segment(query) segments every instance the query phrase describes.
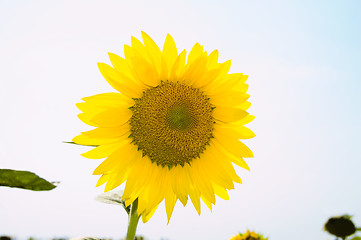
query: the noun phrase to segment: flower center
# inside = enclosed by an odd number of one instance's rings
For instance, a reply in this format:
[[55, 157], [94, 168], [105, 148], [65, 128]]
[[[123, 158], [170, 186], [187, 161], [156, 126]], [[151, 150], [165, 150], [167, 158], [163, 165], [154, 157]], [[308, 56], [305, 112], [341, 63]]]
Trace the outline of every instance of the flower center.
[[183, 130], [184, 130], [190, 127], [192, 123], [192, 119], [188, 108], [186, 107], [188, 106], [176, 106], [178, 105], [175, 106], [170, 108], [168, 113], [166, 117], [167, 122], [170, 128], [171, 127], [172, 129]]
[[131, 128], [131, 136], [134, 144], [138, 146], [138, 149], [143, 151], [143, 155], [147, 155], [151, 160], [159, 165], [171, 167], [179, 164], [183, 166], [185, 163], [189, 163], [195, 158], [199, 157], [209, 143], [212, 133], [214, 121], [212, 114], [213, 106], [209, 103], [209, 99], [199, 89], [184, 85], [180, 83], [175, 83], [166, 81], [155, 87], [152, 87], [145, 90], [140, 98], [134, 99], [135, 103], [131, 108], [133, 112], [130, 122]]

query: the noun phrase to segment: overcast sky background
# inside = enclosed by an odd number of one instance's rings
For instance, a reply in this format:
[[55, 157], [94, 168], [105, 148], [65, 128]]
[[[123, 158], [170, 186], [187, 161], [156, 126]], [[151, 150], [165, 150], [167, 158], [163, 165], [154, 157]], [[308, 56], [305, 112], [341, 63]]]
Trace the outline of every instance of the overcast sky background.
[[123, 55], [123, 44], [130, 44], [130, 36], [141, 37], [140, 30], [147, 32], [161, 47], [168, 32], [174, 37], [179, 50], [185, 49], [189, 51], [195, 42], [201, 43], [208, 52], [218, 48], [222, 61], [232, 59], [231, 72], [241, 72], [249, 75], [250, 111], [257, 118], [249, 126], [258, 136], [244, 142], [255, 152], [255, 158], [247, 160], [252, 171], [237, 170], [244, 183], [230, 192], [230, 201], [218, 199], [212, 213], [204, 206], [199, 217], [191, 204], [184, 207], [178, 203], [168, 226], [163, 204], [147, 224], [139, 224], [138, 233], [150, 240], [168, 239], [173, 240], [226, 240], [239, 231], [249, 229], [264, 233], [272, 240], [335, 239], [322, 230], [325, 222], [331, 216], [348, 213], [355, 216], [354, 221], [361, 227], [361, 194], [360, 189], [361, 171], [361, 82], [361, 1], [309, 0], [305, 1], [267, 0], [209, 1], [20, 1], [0, 0], [0, 147], [0, 168], [7, 168], [32, 171], [49, 180], [62, 182], [57, 188], [49, 192], [36, 192], [0, 187], [0, 235], [11, 235], [20, 239], [32, 236], [45, 239], [53, 237], [110, 237], [118, 239], [126, 235], [127, 215], [120, 207], [97, 202], [93, 199], [104, 190], [95, 186], [98, 177], [91, 174], [101, 161], [85, 159], [79, 155], [87, 148], [61, 143], [70, 140], [81, 131], [90, 129], [77, 118], [78, 111], [74, 105], [83, 97], [113, 90], [102, 77], [97, 67], [97, 62], [109, 62], [107, 52]]

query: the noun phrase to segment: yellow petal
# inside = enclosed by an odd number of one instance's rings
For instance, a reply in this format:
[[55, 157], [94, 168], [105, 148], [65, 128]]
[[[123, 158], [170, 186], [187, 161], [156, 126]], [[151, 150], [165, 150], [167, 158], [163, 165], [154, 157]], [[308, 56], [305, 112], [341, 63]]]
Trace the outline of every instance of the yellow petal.
[[109, 172], [123, 173], [128, 169], [129, 165], [135, 161], [136, 157], [140, 154], [137, 150], [137, 147], [129, 142], [125, 142], [122, 144], [120, 144], [119, 148], [116, 150], [106, 159], [96, 168], [93, 174], [98, 175], [103, 174]]
[[131, 60], [131, 59], [134, 55], [133, 50], [131, 46], [125, 44], [124, 47], [124, 53], [125, 59], [126, 59], [129, 66], [132, 67]]
[[223, 134], [219, 132], [214, 131], [213, 136], [214, 134], [214, 139], [224, 147], [227, 151], [231, 153], [237, 157], [244, 157], [249, 158], [253, 157], [253, 154], [251, 150], [244, 144], [238, 140], [236, 139], [230, 138]]
[[238, 183], [242, 183], [241, 179], [239, 177], [236, 173], [234, 168], [228, 156], [224, 154], [224, 151], [222, 151], [223, 147], [224, 146], [220, 144], [219, 141], [213, 141], [215, 142], [210, 142], [210, 144], [213, 149], [213, 151], [212, 152], [216, 160], [217, 159], [218, 159], [217, 163], [219, 164], [219, 168], [222, 169], [224, 169], [227, 173], [227, 175], [231, 177], [233, 181]]
[[95, 114], [90, 115], [85, 113], [82, 113], [78, 114], [78, 117], [80, 120], [88, 125], [96, 127], [99, 127], [99, 125], [91, 121], [91, 118], [93, 118]]
[[249, 139], [255, 136], [254, 132], [249, 129], [249, 128], [242, 126], [232, 126], [230, 127], [226, 126], [222, 126], [218, 124], [215, 124], [214, 127], [214, 131], [218, 133], [223, 134], [231, 138], [236, 139]]
[[222, 70], [221, 67], [218, 67], [206, 72], [200, 77], [198, 79], [194, 79], [194, 81], [192, 84], [193, 87], [196, 88], [202, 88], [206, 86], [212, 82], [216, 79], [217, 79], [220, 74]]
[[168, 221], [167, 225], [168, 224], [169, 224], [170, 219], [175, 206], [176, 202], [177, 199], [175, 194], [173, 193], [172, 189], [169, 184], [169, 187], [167, 189], [167, 193], [165, 197], [165, 204], [166, 210]]
[[225, 81], [226, 83], [227, 79], [227, 76], [231, 74], [228, 74], [229, 71], [231, 66], [231, 60], [229, 60], [225, 62], [220, 64], [220, 67], [222, 71], [221, 72], [219, 75], [218, 80], [221, 82]]
[[202, 75], [204, 75], [206, 68], [205, 69], [206, 63], [206, 56], [201, 56], [195, 60], [190, 64], [187, 64], [187, 66], [182, 79], [181, 80], [188, 85], [191, 85], [196, 81], [202, 77]]
[[123, 196], [122, 196], [124, 201], [126, 201], [126, 204], [131, 203], [137, 198], [144, 188], [147, 182], [148, 182], [152, 172], [147, 170], [151, 167], [151, 162], [149, 158], [147, 156], [143, 157], [140, 154], [138, 158], [135, 162], [129, 174], [124, 191]]
[[147, 210], [148, 211], [159, 204], [164, 198], [165, 194], [165, 181], [164, 183], [165, 175], [165, 170], [169, 170], [162, 167], [157, 166], [157, 164], [153, 163], [152, 163], [149, 169], [147, 170], [152, 172], [151, 175], [146, 183], [144, 187], [144, 189], [139, 196], [138, 213], [143, 214], [147, 214]]
[[204, 172], [205, 169], [200, 166], [200, 159], [193, 159], [192, 163], [192, 167], [190, 169], [190, 173], [194, 183], [194, 185], [196, 185], [200, 192], [202, 196], [203, 196], [210, 202], [214, 204], [215, 202], [215, 197], [213, 188], [211, 183], [205, 175]]
[[161, 56], [162, 56], [161, 52], [159, 48], [156, 44], [146, 33], [142, 32], [141, 32], [146, 51], [148, 55], [149, 58], [155, 67], [157, 71], [158, 75], [160, 73], [161, 69]]
[[200, 196], [200, 191], [193, 187], [190, 190], [189, 195], [193, 205], [196, 210], [199, 216], [201, 213]]
[[196, 43], [191, 50], [188, 57], [187, 61], [187, 65], [190, 65], [198, 58], [203, 54], [203, 47], [198, 43]]
[[227, 190], [224, 188], [216, 184], [213, 185], [215, 193], [215, 194], [221, 198], [225, 200], [229, 200], [229, 196]]
[[207, 66], [208, 69], [211, 69], [217, 67], [218, 59], [219, 55], [218, 50], [214, 50], [208, 57]]
[[149, 221], [149, 220], [154, 214], [158, 206], [157, 206], [153, 208], [150, 212], [145, 215], [142, 215], [142, 219], [143, 223], [145, 223]]
[[234, 106], [238, 106], [245, 102], [249, 97], [249, 95], [248, 94], [236, 91], [229, 91], [222, 94], [213, 96], [210, 98], [210, 102], [215, 105], [218, 106], [227, 106], [231, 107]]
[[212, 213], [212, 203], [209, 201], [203, 196], [201, 196], [202, 201], [203, 201], [210, 210]]
[[250, 171], [250, 169], [246, 162], [245, 162], [243, 158], [239, 157], [238, 158], [234, 156], [230, 155], [230, 157], [233, 163], [234, 163], [240, 167], [245, 169], [249, 171]]
[[239, 121], [248, 115], [248, 113], [247, 112], [243, 110], [238, 108], [234, 108], [219, 106], [217, 106], [213, 111], [213, 116], [216, 120], [227, 123], [238, 121]]
[[251, 115], [248, 115], [246, 116], [240, 120], [235, 122], [230, 123], [230, 125], [245, 125], [249, 123], [255, 119], [255, 116]]
[[108, 53], [110, 60], [112, 64], [117, 71], [122, 73], [131, 79], [139, 84], [141, 84], [140, 82], [136, 82], [138, 81], [134, 78], [133, 73], [130, 67], [130, 61], [128, 61], [121, 57], [117, 55], [112, 53]]
[[139, 57], [143, 58], [148, 61], [149, 60], [150, 60], [147, 54], [145, 46], [136, 38], [135, 37], [131, 37], [131, 43], [133, 50], [135, 50], [139, 56]]
[[187, 205], [188, 198], [188, 194], [191, 182], [191, 181], [188, 174], [187, 173], [183, 168], [183, 167], [178, 165], [178, 166], [172, 168], [172, 173], [171, 178], [172, 188], [177, 197], [185, 207], [186, 203]]
[[[147, 196], [149, 200], [150, 206], [158, 205], [165, 197], [166, 192], [167, 180], [167, 173], [168, 169], [166, 168], [156, 166], [156, 164], [153, 164], [156, 169], [157, 167], [159, 173], [156, 178], [155, 176], [153, 181], [150, 181], [150, 186], [151, 192], [148, 192], [148, 196]], [[159, 191], [155, 191], [156, 188]]]
[[249, 167], [242, 157], [236, 156], [224, 148], [220, 147], [220, 150], [224, 155], [225, 156], [235, 164], [242, 168], [247, 170], [250, 171], [250, 169]]
[[177, 48], [175, 43], [174, 40], [170, 34], [167, 34], [164, 44], [162, 54], [165, 60], [168, 70], [169, 73], [171, 73], [173, 66], [178, 56]]
[[98, 67], [100, 71], [103, 76], [113, 88], [126, 95], [133, 98], [135, 97], [139, 97], [140, 96], [142, 87], [130, 78], [114, 69], [108, 65], [104, 63], [98, 63]]
[[125, 122], [129, 120], [132, 115], [132, 111], [126, 108], [112, 108], [114, 109], [109, 109], [102, 112], [98, 114], [91, 119], [91, 121], [101, 126], [106, 127], [115, 127], [123, 125]]
[[128, 133], [130, 133], [130, 126], [129, 124], [125, 124], [121, 126], [108, 128], [100, 127], [89, 131], [83, 132], [81, 133], [89, 137], [96, 138], [116, 138], [124, 135]]
[[242, 75], [240, 82], [235, 85], [232, 89], [234, 91], [243, 92], [241, 93], [246, 93], [248, 89], [249, 85], [243, 82], [245, 80], [241, 80], [244, 79], [246, 76], [246, 78], [249, 76], [245, 75]]
[[125, 181], [127, 177], [127, 173], [129, 172], [129, 168], [128, 167], [125, 171], [124, 169], [124, 174], [123, 172], [121, 173], [111, 174], [109, 179], [105, 187], [104, 192], [107, 192], [112, 190], [121, 185]]
[[107, 157], [115, 151], [121, 144], [121, 142], [114, 142], [116, 143], [101, 145], [89, 151], [82, 154], [81, 155], [86, 158], [93, 159], [99, 159]]
[[108, 181], [109, 177], [109, 175], [107, 174], [103, 174], [99, 179], [97, 182], [96, 187], [103, 185], [104, 183]]
[[175, 82], [181, 79], [182, 76], [185, 68], [186, 52], [184, 49], [179, 55], [176, 60], [173, 66], [172, 70], [169, 81], [170, 80], [174, 82]]
[[72, 141], [77, 144], [84, 145], [92, 146], [96, 146], [104, 144], [108, 144], [121, 141], [122, 138], [121, 137], [111, 138], [99, 138], [93, 137], [86, 135], [82, 134], [73, 138]]
[[144, 59], [143, 58], [133, 57], [132, 60], [134, 68], [135, 73], [137, 76], [139, 81], [143, 82], [145, 85], [150, 86], [156, 86], [158, 85], [160, 81], [160, 77], [153, 65], [152, 65]]
[[212, 180], [213, 183], [218, 184], [218, 185], [228, 189], [234, 189], [234, 185], [232, 179], [232, 178], [229, 173], [229, 168], [230, 164], [226, 165], [225, 162], [230, 160], [216, 152], [212, 144], [207, 148], [207, 150], [204, 154], [204, 155], [205, 156], [200, 158], [203, 159], [204, 168], [203, 173], [207, 174], [208, 178]]
[[79, 102], [81, 103], [77, 103], [76, 106], [77, 108], [88, 115], [92, 115], [94, 116], [99, 113], [105, 110], [106, 109], [113, 108], [106, 105], [101, 106], [97, 105], [87, 102]]
[[201, 214], [200, 196], [201, 195], [199, 190], [198, 189], [196, 184], [192, 178], [192, 176], [190, 172], [190, 169], [191, 167], [187, 165], [186, 164], [183, 168], [189, 176], [192, 181], [192, 182], [189, 189], [189, 196], [192, 202], [192, 203], [196, 210], [199, 215]]
[[239, 107], [244, 110], [250, 109], [249, 108], [251, 105], [251, 103], [247, 101], [246, 101], [239, 106]]
[[[243, 74], [241, 73], [234, 73], [232, 74], [220, 74], [219, 78], [212, 82], [212, 84], [208, 84], [206, 88], [207, 94], [208, 95], [212, 96], [222, 94], [232, 89], [233, 89], [237, 90], [237, 86], [245, 82], [244, 81]], [[228, 65], [224, 66], [223, 73], [227, 73], [229, 69], [228, 66], [230, 67], [230, 61]], [[228, 61], [224, 63], [222, 64], [227, 64], [228, 62]]]
[[206, 85], [203, 86], [204, 90], [207, 94], [208, 95], [212, 96], [224, 93], [225, 91], [229, 91], [231, 89], [237, 84], [237, 80], [232, 78], [230, 82], [228, 79], [228, 73], [231, 66], [231, 62], [230, 60], [221, 64], [217, 64], [217, 67], [213, 68], [214, 69], [218, 69], [216, 78], [211, 81]]
[[82, 100], [89, 104], [104, 108], [111, 108], [125, 106], [130, 106], [134, 104], [134, 101], [130, 98], [120, 93], [117, 93], [112, 92], [108, 93], [104, 93], [82, 98]]
[[[212, 167], [214, 167], [217, 169], [224, 169], [225, 160], [226, 160], [230, 161], [243, 168], [249, 171], [251, 171], [249, 167], [242, 157], [238, 156], [236, 156], [232, 153], [227, 150], [223, 146], [219, 145], [217, 149], [219, 149], [217, 151], [213, 152], [212, 153], [213, 156], [216, 156], [216, 158], [220, 158], [222, 162], [222, 166], [218, 166], [220, 162], [216, 162], [212, 164]], [[214, 178], [214, 183], [215, 183], [228, 189], [233, 189], [233, 185], [231, 185], [227, 182], [223, 181], [220, 181], [218, 178]], [[225, 167], [226, 170], [229, 167]], [[215, 173], [214, 176], [218, 176]], [[226, 173], [225, 173], [223, 174], [228, 174]]]

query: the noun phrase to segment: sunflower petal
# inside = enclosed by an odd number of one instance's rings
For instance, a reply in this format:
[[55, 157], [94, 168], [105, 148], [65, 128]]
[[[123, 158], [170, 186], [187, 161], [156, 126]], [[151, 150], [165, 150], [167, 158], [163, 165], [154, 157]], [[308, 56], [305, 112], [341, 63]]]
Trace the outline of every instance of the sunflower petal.
[[248, 94], [236, 91], [228, 91], [226, 93], [214, 96], [211, 99], [210, 97], [210, 102], [215, 105], [222, 106], [238, 106], [245, 102], [249, 97], [251, 95], [248, 95]]
[[198, 43], [196, 43], [191, 50], [188, 57], [187, 61], [187, 65], [190, 65], [198, 58], [203, 54], [203, 46], [202, 46]]
[[107, 174], [103, 174], [99, 179], [97, 182], [96, 187], [103, 185], [103, 184], [109, 180], [109, 175]]
[[130, 97], [139, 97], [141, 93], [140, 91], [141, 87], [131, 79], [125, 75], [117, 71], [108, 65], [104, 63], [98, 63], [98, 67], [100, 71], [103, 76], [113, 88], [124, 94], [125, 94]]
[[216, 67], [218, 62], [218, 59], [219, 55], [218, 50], [213, 50], [215, 51], [211, 52], [209, 56], [208, 55], [207, 68], [211, 69]]
[[[139, 89], [137, 89], [141, 91], [147, 86], [144, 86], [144, 84], [136, 79], [134, 75], [134, 71], [131, 67], [131, 61], [129, 60], [127, 60], [117, 55], [112, 53], [108, 53], [110, 60], [114, 68], [119, 72], [123, 74], [128, 81], [130, 80], [136, 84]], [[124, 98], [131, 102], [129, 96], [128, 98]], [[130, 46], [129, 49], [130, 50], [131, 50]], [[130, 57], [127, 58], [130, 59]]]
[[146, 214], [144, 215], [142, 215], [142, 219], [143, 223], [145, 223], [149, 221], [149, 220], [154, 214], [158, 206], [155, 207], [150, 211]]
[[134, 104], [134, 102], [130, 99], [121, 93], [109, 92], [110, 93], [105, 93], [93, 95], [94, 96], [86, 97], [82, 98], [83, 101], [89, 104], [105, 108], [119, 107], [126, 106], [130, 106]]
[[160, 73], [161, 67], [161, 56], [162, 56], [161, 52], [159, 48], [156, 44], [145, 32], [141, 32], [146, 51], [151, 61], [157, 70], [158, 74]]
[[177, 48], [175, 43], [174, 40], [170, 34], [167, 34], [166, 38], [164, 43], [163, 50], [162, 54], [165, 60], [166, 64], [168, 68], [168, 72], [171, 73], [173, 66], [178, 56]]
[[249, 128], [242, 126], [233, 126], [231, 127], [221, 126], [217, 124], [214, 127], [214, 131], [218, 132], [227, 136], [228, 137], [235, 139], [249, 139], [255, 136], [255, 134]]
[[191, 64], [187, 65], [187, 67], [184, 73], [183, 77], [182, 82], [184, 82], [188, 85], [191, 85], [204, 75], [204, 74], [206, 70], [205, 65], [206, 67], [206, 57], [204, 56], [200, 56], [200, 57], [193, 61]]
[[171, 81], [175, 82], [178, 80], [180, 80], [183, 75], [183, 74], [185, 67], [186, 56], [186, 52], [184, 49], [179, 55], [176, 60], [174, 64], [171, 72], [170, 79]]
[[93, 159], [99, 159], [107, 157], [111, 154], [118, 148], [119, 148], [120, 142], [114, 142], [116, 143], [107, 144], [98, 146], [91, 150], [82, 154], [81, 155], [86, 158]]
[[149, 86], [157, 86], [159, 83], [159, 79], [160, 81], [159, 75], [154, 67], [148, 62], [142, 58], [134, 57], [133, 56], [132, 61], [134, 68], [135, 74], [137, 75], [138, 79], [146, 85]]
[[229, 152], [236, 156], [237, 157], [243, 157], [250, 158], [254, 157], [252, 152], [248, 147], [238, 140], [236, 139], [229, 139], [226, 135], [222, 135], [224, 134], [218, 132], [214, 132], [214, 136], [216, 140], [217, 141]]
[[213, 111], [213, 116], [215, 119], [225, 123], [227, 123], [239, 121], [248, 115], [248, 113], [247, 112], [243, 110], [238, 108], [234, 108], [219, 106], [217, 106]]
[[220, 185], [215, 184], [213, 185], [215, 193], [215, 194], [221, 198], [225, 200], [229, 200], [229, 196], [227, 190], [222, 187], [218, 186]]
[[104, 111], [94, 116], [91, 120], [93, 122], [101, 126], [108, 127], [117, 127], [122, 125], [127, 121], [129, 120], [132, 115], [132, 111], [126, 108], [113, 108]]
[[172, 215], [172, 213], [174, 209], [175, 203], [176, 205], [177, 198], [172, 189], [170, 181], [171, 173], [168, 173], [167, 186], [165, 198], [165, 204], [168, 221], [167, 225], [168, 224], [169, 224], [170, 219]]
[[94, 138], [117, 138], [129, 133], [130, 135], [130, 126], [127, 124], [122, 125], [117, 127], [107, 127], [109, 128], [101, 127], [88, 131], [84, 132], [81, 133], [84, 135]]
[[210, 210], [212, 213], [212, 203], [211, 202], [207, 200], [208, 199], [203, 196], [201, 196], [202, 201], [203, 201]]
[[[139, 154], [135, 145], [130, 144], [126, 142], [122, 143], [124, 144], [120, 144], [119, 148], [116, 150], [107, 158], [95, 169], [93, 173], [94, 175], [98, 175], [118, 170], [123, 170], [123, 174], [132, 162], [133, 163], [137, 156]], [[118, 171], [119, 174], [122, 171]]]
[[83, 134], [80, 134], [72, 139], [73, 142], [80, 145], [92, 146], [96, 146], [104, 144], [108, 144], [116, 142], [118, 142], [122, 139], [120, 137], [110, 138], [101, 138], [91, 137], [87, 135]]

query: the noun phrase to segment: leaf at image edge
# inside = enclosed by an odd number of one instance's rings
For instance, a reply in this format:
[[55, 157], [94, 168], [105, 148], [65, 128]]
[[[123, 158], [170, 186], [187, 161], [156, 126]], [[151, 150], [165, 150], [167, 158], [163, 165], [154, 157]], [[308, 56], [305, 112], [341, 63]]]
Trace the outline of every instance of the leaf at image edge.
[[54, 189], [57, 186], [50, 182], [49, 182], [33, 173], [28, 171], [23, 171], [8, 169], [0, 169], [0, 186], [19, 188], [36, 191], [46, 191]]

